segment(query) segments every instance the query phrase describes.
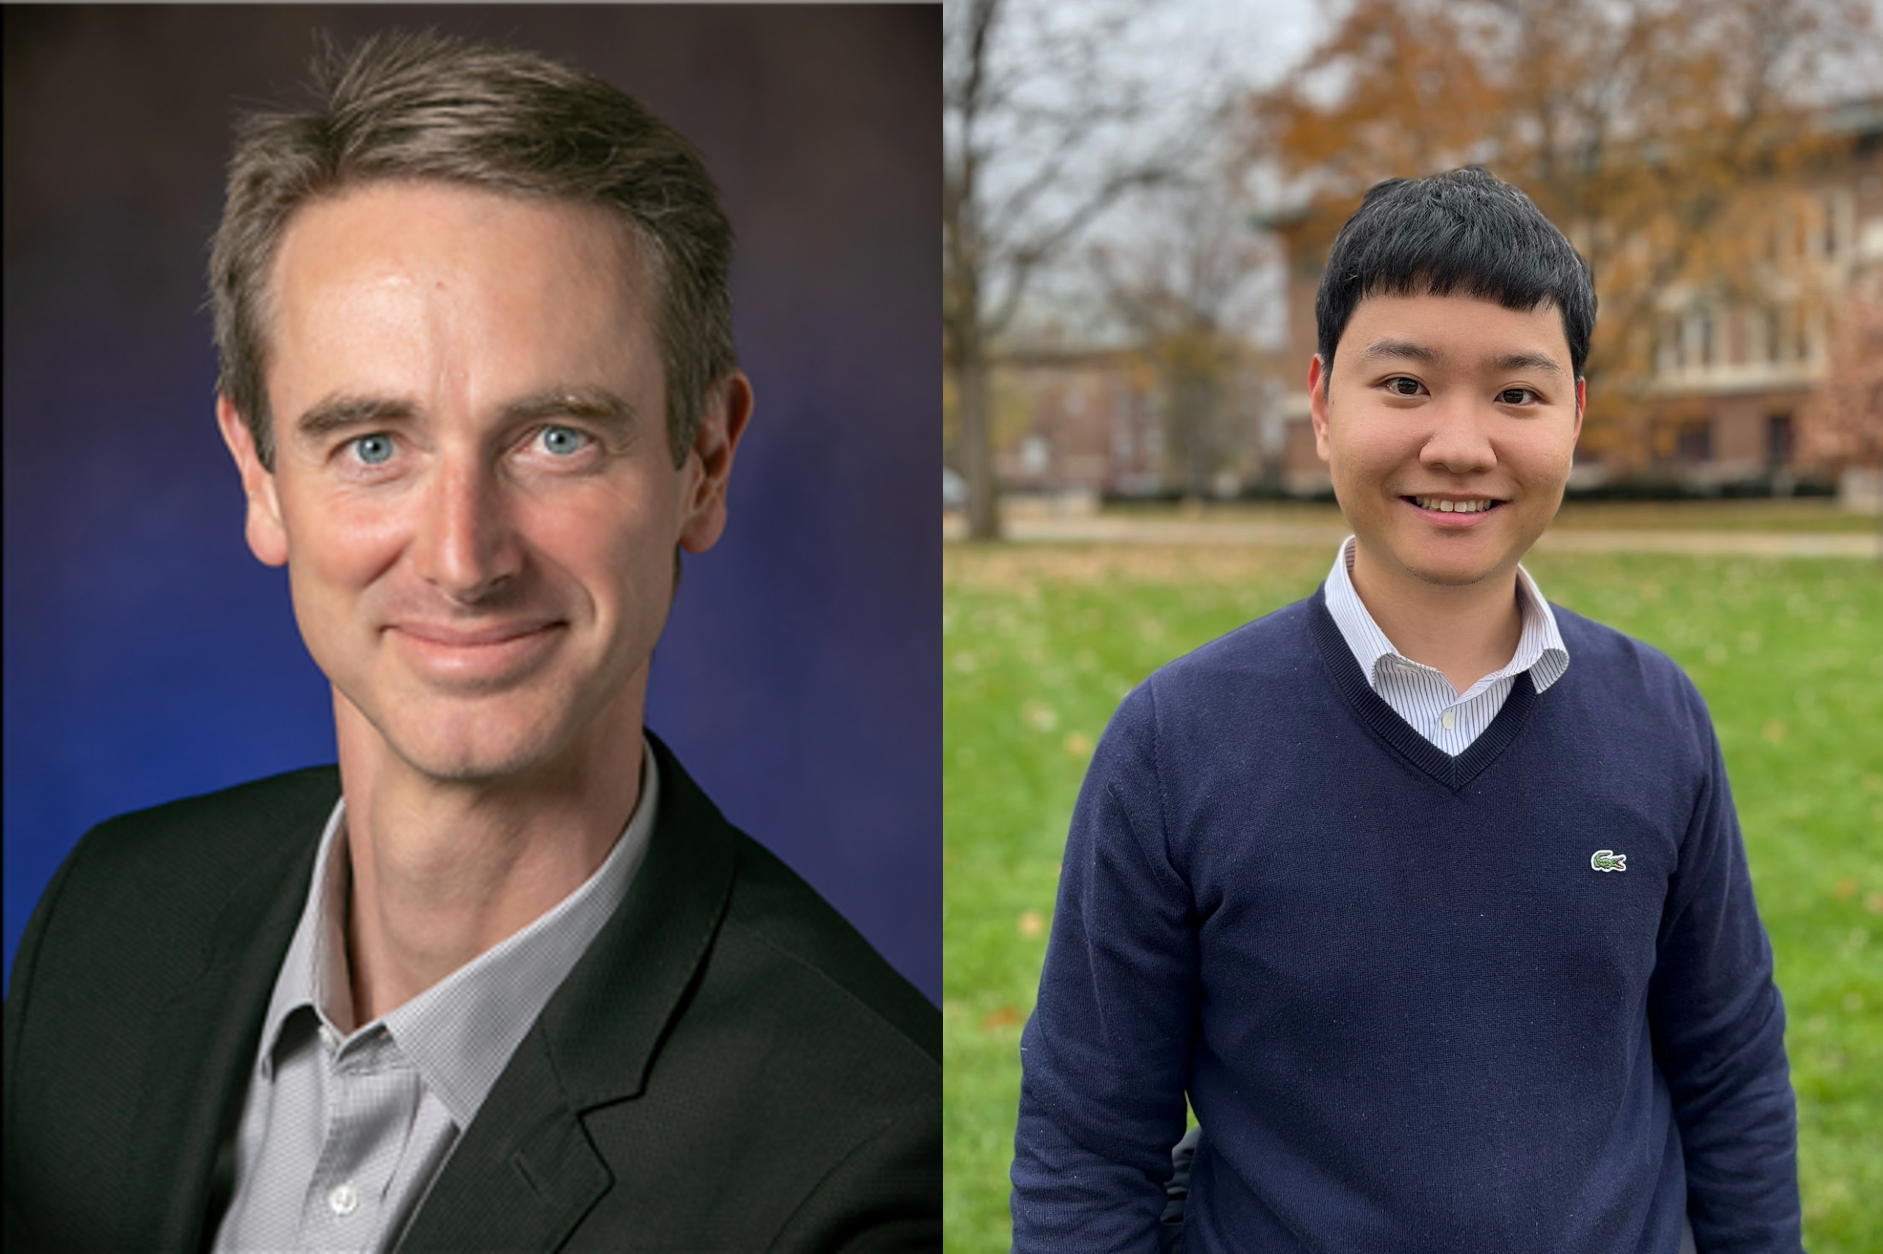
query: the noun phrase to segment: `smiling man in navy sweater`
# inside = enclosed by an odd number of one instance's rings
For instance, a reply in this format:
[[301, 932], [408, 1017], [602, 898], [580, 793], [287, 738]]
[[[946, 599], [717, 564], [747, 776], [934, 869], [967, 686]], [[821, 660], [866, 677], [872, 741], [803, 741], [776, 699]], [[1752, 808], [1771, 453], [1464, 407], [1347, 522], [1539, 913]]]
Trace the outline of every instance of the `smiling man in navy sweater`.
[[1518, 562], [1558, 511], [1579, 431], [1595, 299], [1588, 264], [1520, 191], [1476, 169], [1376, 186], [1335, 240], [1316, 303], [1319, 351], [1308, 373], [1317, 445], [1354, 534], [1315, 593], [1165, 666], [1126, 697], [1097, 749], [1073, 817], [1037, 1008], [1022, 1037], [1024, 1075], [1012, 1178], [1016, 1250], [1154, 1251], [1188, 1096], [1200, 1123], [1182, 1232], [1183, 1252], [1415, 1251], [1577, 1254], [1799, 1250], [1795, 1114], [1770, 947], [1758, 916], [1720, 749], [1701, 696], [1661, 652], [1546, 601]]

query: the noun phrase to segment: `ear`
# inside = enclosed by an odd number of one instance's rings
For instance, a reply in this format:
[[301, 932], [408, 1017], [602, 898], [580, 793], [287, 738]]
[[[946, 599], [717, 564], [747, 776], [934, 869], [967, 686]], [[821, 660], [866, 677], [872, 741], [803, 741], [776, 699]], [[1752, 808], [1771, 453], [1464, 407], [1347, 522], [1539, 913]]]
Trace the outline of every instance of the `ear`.
[[1576, 400], [1572, 446], [1579, 437], [1586, 405], [1586, 378], [1579, 377], [1576, 381]]
[[744, 373], [736, 371], [709, 390], [699, 428], [683, 469], [679, 543], [687, 552], [700, 553], [710, 549], [718, 540], [725, 526], [727, 486], [737, 447], [753, 410], [754, 399], [751, 385]]
[[1321, 357], [1317, 354], [1312, 359], [1308, 374], [1308, 386], [1311, 421], [1315, 437], [1317, 455], [1324, 462], [1329, 462], [1328, 415], [1327, 395], [1322, 385], [1324, 381], [1324, 365]]
[[288, 548], [275, 478], [260, 462], [248, 425], [226, 396], [218, 395], [216, 407], [217, 420], [225, 443], [236, 463], [247, 500], [246, 538], [253, 554], [265, 565], [278, 568], [287, 562]]

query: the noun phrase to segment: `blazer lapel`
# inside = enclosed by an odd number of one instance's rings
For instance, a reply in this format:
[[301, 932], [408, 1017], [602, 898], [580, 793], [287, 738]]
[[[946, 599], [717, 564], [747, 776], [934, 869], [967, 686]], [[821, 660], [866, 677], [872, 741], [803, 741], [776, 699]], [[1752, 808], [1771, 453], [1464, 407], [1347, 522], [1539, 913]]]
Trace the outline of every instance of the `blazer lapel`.
[[148, 1082], [136, 1121], [131, 1162], [138, 1164], [136, 1188], [150, 1213], [161, 1217], [151, 1235], [151, 1249], [200, 1249], [214, 1237], [207, 1223], [213, 1198], [218, 1152], [238, 1121], [268, 1001], [306, 896], [320, 828], [284, 834], [279, 854], [260, 863], [236, 887], [198, 945], [190, 945], [175, 956], [181, 984], [153, 1021]]
[[660, 805], [647, 853], [623, 902], [547, 1005], [458, 1143], [398, 1247], [402, 1253], [473, 1248], [557, 1249], [614, 1179], [582, 1128], [581, 1117], [589, 1109], [638, 1096], [670, 1023], [681, 1011], [723, 917], [738, 865], [730, 827], [662, 742], [648, 732], [660, 773]]

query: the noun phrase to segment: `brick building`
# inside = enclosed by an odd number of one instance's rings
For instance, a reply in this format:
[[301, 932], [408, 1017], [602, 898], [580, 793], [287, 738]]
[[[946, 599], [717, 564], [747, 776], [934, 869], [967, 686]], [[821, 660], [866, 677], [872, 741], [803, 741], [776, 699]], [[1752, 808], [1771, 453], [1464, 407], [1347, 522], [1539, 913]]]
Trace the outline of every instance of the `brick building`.
[[[997, 442], [995, 474], [1006, 490], [1097, 496], [1148, 496], [1178, 489], [1183, 477], [1175, 462], [1175, 438], [1169, 427], [1170, 405], [1159, 376], [1140, 352], [1127, 348], [1020, 351], [1007, 356], [995, 370], [996, 409], [1023, 414], [1019, 436]], [[1279, 396], [1256, 359], [1229, 375], [1203, 437], [1213, 495], [1232, 496], [1265, 479], [1279, 463], [1281, 436]]]

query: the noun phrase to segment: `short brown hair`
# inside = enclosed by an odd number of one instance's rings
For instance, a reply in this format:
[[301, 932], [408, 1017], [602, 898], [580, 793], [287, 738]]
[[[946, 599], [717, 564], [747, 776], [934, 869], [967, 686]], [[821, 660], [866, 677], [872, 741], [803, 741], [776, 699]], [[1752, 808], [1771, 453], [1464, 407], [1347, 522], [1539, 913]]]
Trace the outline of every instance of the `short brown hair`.
[[344, 190], [381, 181], [440, 180], [527, 197], [547, 197], [601, 205], [616, 212], [647, 259], [656, 295], [656, 331], [666, 379], [668, 435], [676, 467], [685, 463], [709, 390], [736, 369], [727, 271], [734, 237], [704, 163], [688, 141], [619, 88], [536, 54], [426, 33], [375, 35], [344, 55], [323, 35], [312, 68], [317, 101], [305, 112], [258, 112], [238, 120], [222, 218], [212, 244], [209, 277], [220, 372], [217, 388], [246, 420], [263, 466], [273, 472], [275, 447], [266, 384], [269, 273], [287, 225], [298, 208]]

